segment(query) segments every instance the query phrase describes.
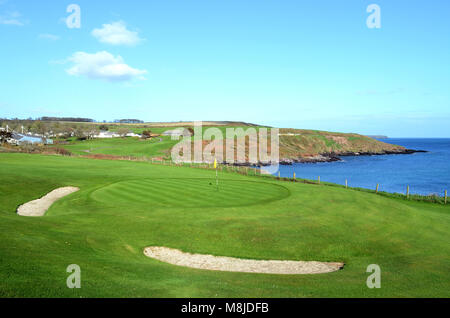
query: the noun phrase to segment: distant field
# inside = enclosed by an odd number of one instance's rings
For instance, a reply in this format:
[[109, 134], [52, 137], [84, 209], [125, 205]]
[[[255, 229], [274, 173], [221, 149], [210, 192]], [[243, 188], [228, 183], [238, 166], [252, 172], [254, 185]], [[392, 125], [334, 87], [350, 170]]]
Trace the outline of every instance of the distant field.
[[[146, 140], [131, 137], [125, 138], [97, 139], [82, 141], [71, 138], [70, 144], [56, 145], [55, 146], [64, 148], [77, 155], [96, 154], [103, 154], [119, 156], [148, 157], [170, 157], [170, 152], [173, 146], [177, 144], [180, 140], [172, 140], [172, 138], [167, 136], [162, 136]], [[145, 130], [151, 130], [152, 133], [161, 134], [166, 131], [174, 128], [165, 127], [147, 128], [138, 127], [129, 129], [135, 133], [141, 133]], [[229, 128], [237, 129], [242, 128], [244, 132], [251, 127], [229, 126], [221, 126], [217, 127], [213, 127], [220, 130], [223, 136], [226, 136], [226, 129]], [[111, 127], [109, 131], [115, 131], [120, 128]], [[204, 126], [203, 131], [212, 127]], [[257, 131], [262, 127], [252, 127]], [[244, 134], [238, 134], [238, 136], [242, 136]]]
[[128, 137], [126, 138], [98, 139], [83, 141], [76, 141], [68, 145], [58, 145], [58, 147], [62, 147], [77, 155], [98, 154], [105, 154], [119, 156], [150, 157], [170, 156], [170, 149], [179, 141], [173, 140], [169, 137], [161, 137], [162, 141], [158, 138], [154, 138], [150, 140], [143, 140], [138, 138]]
[[[161, 134], [166, 131], [175, 129], [180, 128], [194, 128], [193, 126], [184, 124], [185, 125], [162, 126], [158, 126], [144, 127], [141, 123], [140, 127], [139, 125], [124, 126], [120, 125], [114, 126], [115, 125], [109, 126], [109, 130], [116, 131], [120, 128], [125, 127], [131, 131], [137, 133], [141, 133], [146, 130], [150, 130], [152, 133]], [[229, 125], [208, 125], [205, 123], [203, 123], [202, 129], [203, 133], [207, 128], [216, 128], [220, 130], [225, 137], [227, 128], [235, 129], [237, 132], [241, 127], [245, 131], [248, 129], [252, 128], [257, 131], [264, 126], [251, 126]], [[270, 131], [270, 128], [267, 129]]]
[[[81, 124], [96, 125], [119, 126], [133, 127], [156, 128], [163, 127], [167, 128], [178, 127], [189, 127], [194, 126], [195, 122], [191, 121], [185, 122], [182, 121], [178, 122], [159, 122], [137, 123], [113, 123], [91, 122], [82, 123], [78, 122], [60, 122], [63, 123]], [[255, 126], [261, 126], [259, 125], [243, 122], [221, 121], [202, 121], [202, 125], [207, 126], [212, 126], [216, 127], [225, 126], [231, 126], [229, 127], [240, 126], [248, 127]]]
[[[280, 181], [221, 172], [219, 193], [214, 186], [215, 171], [155, 165], [139, 162], [97, 160], [51, 156], [0, 153], [0, 297], [450, 297], [450, 206], [409, 201], [343, 188]], [[147, 246], [163, 246], [180, 249], [186, 252], [256, 259], [339, 261], [346, 262], [344, 269], [335, 273], [311, 275], [276, 275], [217, 272], [178, 267], [145, 257], [142, 250]], [[15, 212], [19, 205], [42, 196], [54, 189], [63, 186], [78, 186], [81, 190], [59, 201], [41, 218], [18, 217]], [[66, 284], [66, 267], [77, 263], [81, 268], [82, 289], [67, 289]], [[367, 289], [368, 264], [379, 264], [381, 271], [381, 289]]]

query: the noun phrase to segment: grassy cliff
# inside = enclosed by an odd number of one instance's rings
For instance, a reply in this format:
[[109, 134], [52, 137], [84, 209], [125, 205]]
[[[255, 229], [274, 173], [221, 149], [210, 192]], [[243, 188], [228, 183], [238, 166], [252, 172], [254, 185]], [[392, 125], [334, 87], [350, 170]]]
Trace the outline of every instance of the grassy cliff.
[[330, 156], [368, 154], [403, 153], [407, 151], [405, 148], [400, 146], [388, 144], [362, 135], [351, 133], [341, 133], [311, 130], [289, 129], [280, 129], [280, 158], [291, 159], [301, 159], [316, 158], [321, 155]]
[[[293, 161], [304, 162], [314, 162], [338, 160], [337, 156], [350, 155], [408, 153], [406, 149], [402, 147], [385, 143], [366, 136], [352, 133], [340, 133], [312, 130], [290, 129], [279, 129], [280, 145], [279, 153], [281, 162], [288, 163]], [[55, 141], [54, 147], [60, 147], [78, 155], [99, 155], [145, 157], [162, 157], [169, 158], [173, 146], [177, 144], [179, 140], [173, 140], [168, 136], [161, 136], [157, 138], [145, 140], [134, 138], [99, 139], [82, 141], [75, 138]], [[194, 125], [190, 122], [181, 122], [177, 123], [151, 123], [129, 125], [117, 124], [106, 124], [110, 131], [116, 131], [121, 128], [126, 128], [136, 133], [141, 133], [145, 130], [149, 130], [155, 134], [161, 134], [165, 131], [183, 127], [188, 128]], [[248, 129], [260, 130], [261, 126], [239, 122], [204, 122], [203, 131], [216, 126], [225, 137], [227, 128], [237, 129], [242, 127], [242, 131], [236, 139], [242, 139]], [[248, 155], [250, 146], [247, 141], [246, 149]], [[210, 141], [204, 141], [205, 147]], [[92, 123], [87, 125], [101, 125]]]

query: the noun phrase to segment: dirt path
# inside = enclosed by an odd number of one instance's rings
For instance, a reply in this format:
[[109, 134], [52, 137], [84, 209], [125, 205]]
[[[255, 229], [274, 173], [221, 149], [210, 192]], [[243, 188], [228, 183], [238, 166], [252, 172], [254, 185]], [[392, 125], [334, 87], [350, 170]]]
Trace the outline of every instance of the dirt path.
[[255, 260], [224, 257], [209, 255], [195, 254], [185, 253], [179, 250], [163, 247], [147, 247], [144, 251], [145, 255], [163, 262], [175, 265], [199, 269], [210, 270], [236, 272], [256, 273], [277, 274], [312, 274], [327, 273], [337, 271], [343, 267], [344, 263], [331, 263], [311, 261], [291, 261], [269, 260]]
[[17, 213], [22, 216], [30, 216], [34, 217], [39, 216], [43, 216], [53, 203], [62, 198], [66, 196], [79, 190], [79, 188], [73, 187], [62, 187], [64, 188], [59, 188], [52, 191], [43, 197], [39, 199], [26, 203], [22, 205], [17, 209]]

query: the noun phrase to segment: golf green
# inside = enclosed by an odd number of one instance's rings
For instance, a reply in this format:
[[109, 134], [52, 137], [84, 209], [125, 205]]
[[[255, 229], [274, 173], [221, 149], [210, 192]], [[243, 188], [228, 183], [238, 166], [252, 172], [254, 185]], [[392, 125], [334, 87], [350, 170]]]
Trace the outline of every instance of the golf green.
[[216, 181], [209, 178], [162, 178], [160, 179], [145, 179], [129, 180], [115, 183], [96, 190], [90, 195], [93, 199], [107, 206], [113, 202], [114, 206], [120, 205], [126, 207], [130, 205], [141, 205], [146, 206], [150, 209], [160, 207], [212, 207], [217, 206], [226, 207], [252, 205], [271, 202], [271, 201], [280, 200], [289, 196], [289, 190], [281, 185], [261, 182], [225, 179], [221, 179], [216, 187]]

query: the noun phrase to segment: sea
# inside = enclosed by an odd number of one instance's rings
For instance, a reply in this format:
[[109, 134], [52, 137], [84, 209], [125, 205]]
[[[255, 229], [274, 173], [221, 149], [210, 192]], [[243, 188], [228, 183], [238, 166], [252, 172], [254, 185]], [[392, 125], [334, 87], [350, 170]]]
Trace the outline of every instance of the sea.
[[295, 171], [297, 178], [316, 180], [320, 177], [321, 181], [331, 182], [344, 185], [347, 178], [349, 187], [358, 187], [370, 189], [375, 189], [379, 183], [379, 190], [394, 193], [405, 193], [408, 185], [411, 194], [432, 195], [444, 196], [444, 190], [450, 190], [450, 139], [445, 138], [388, 138], [378, 140], [388, 143], [402, 146], [411, 149], [429, 151], [425, 153], [417, 153], [406, 155], [355, 156], [342, 157], [343, 161], [324, 163], [297, 163], [290, 166], [280, 166], [280, 173], [282, 177], [292, 177]]

